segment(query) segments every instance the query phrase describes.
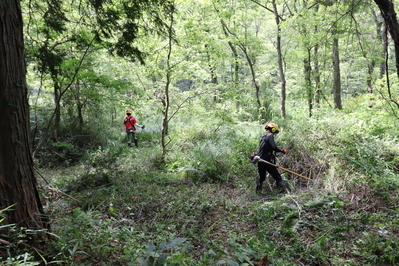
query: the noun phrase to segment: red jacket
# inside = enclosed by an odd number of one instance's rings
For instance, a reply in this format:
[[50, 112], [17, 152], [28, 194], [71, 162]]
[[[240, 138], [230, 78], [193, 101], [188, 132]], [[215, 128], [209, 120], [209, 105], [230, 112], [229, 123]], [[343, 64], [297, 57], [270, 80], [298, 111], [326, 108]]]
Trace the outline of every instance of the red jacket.
[[132, 116], [128, 116], [124, 119], [124, 123], [126, 128], [126, 132], [132, 131], [136, 131], [135, 125], [137, 122], [136, 118], [135, 118]]

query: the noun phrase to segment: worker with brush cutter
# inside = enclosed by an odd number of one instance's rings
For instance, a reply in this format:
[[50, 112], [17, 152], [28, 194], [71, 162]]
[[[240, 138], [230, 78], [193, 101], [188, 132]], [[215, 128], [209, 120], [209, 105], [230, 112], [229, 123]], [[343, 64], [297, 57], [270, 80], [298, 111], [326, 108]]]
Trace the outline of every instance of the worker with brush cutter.
[[127, 143], [130, 148], [132, 139], [134, 142], [136, 147], [138, 147], [138, 140], [136, 136], [136, 127], [141, 127], [143, 131], [143, 129], [146, 127], [143, 125], [141, 125], [137, 123], [137, 119], [136, 118], [132, 116], [132, 110], [126, 110], [126, 115], [127, 115], [124, 120], [124, 122], [126, 130], [127, 138]]
[[[266, 178], [266, 171], [275, 179], [277, 186], [281, 193], [286, 193], [286, 188], [282, 178], [275, 164], [275, 156], [272, 152], [278, 152], [287, 153], [287, 150], [278, 148], [274, 140], [274, 135], [279, 133], [279, 129], [277, 125], [273, 123], [267, 123], [265, 126], [266, 133], [261, 139], [259, 144], [259, 148], [258, 152], [252, 153], [250, 157], [252, 163], [257, 163], [259, 176], [259, 179], [256, 180], [256, 192], [259, 193], [262, 189], [262, 185]], [[262, 161], [270, 162], [268, 163], [263, 163]]]

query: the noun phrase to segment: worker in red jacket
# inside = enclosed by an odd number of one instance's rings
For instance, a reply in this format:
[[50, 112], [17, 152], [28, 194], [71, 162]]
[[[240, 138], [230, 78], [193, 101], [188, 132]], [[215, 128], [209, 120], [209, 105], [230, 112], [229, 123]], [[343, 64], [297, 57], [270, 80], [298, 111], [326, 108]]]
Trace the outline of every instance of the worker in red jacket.
[[127, 115], [124, 121], [125, 126], [127, 135], [127, 143], [130, 148], [131, 146], [131, 142], [133, 138], [136, 148], [138, 145], [138, 140], [136, 136], [136, 127], [140, 127], [143, 129], [146, 127], [143, 125], [139, 125], [137, 122], [136, 118], [132, 116], [132, 110], [126, 110], [126, 115]]

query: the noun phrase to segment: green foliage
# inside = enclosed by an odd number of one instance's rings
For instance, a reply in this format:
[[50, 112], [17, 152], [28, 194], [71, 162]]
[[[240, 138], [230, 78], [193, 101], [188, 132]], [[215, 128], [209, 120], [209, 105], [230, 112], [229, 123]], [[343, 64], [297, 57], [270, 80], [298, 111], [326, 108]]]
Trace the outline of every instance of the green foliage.
[[7, 211], [12, 211], [15, 204], [0, 210], [0, 223], [1, 239], [2, 247], [0, 251], [0, 258], [2, 265], [6, 266], [7, 265], [20, 265], [31, 266], [38, 265], [47, 264], [47, 261], [39, 251], [35, 249], [29, 248], [29, 245], [24, 245], [27, 241], [31, 240], [37, 236], [43, 235], [49, 233], [42, 230], [34, 230], [17, 226], [16, 224], [10, 224], [2, 225], [3, 222], [7, 216]]
[[87, 170], [67, 187], [67, 191], [79, 191], [92, 189], [110, 185], [120, 173], [117, 169], [117, 161], [122, 152], [122, 147], [110, 149], [102, 149], [100, 146], [98, 149], [86, 155], [87, 165]]
[[196, 182], [225, 183], [234, 183], [238, 181], [237, 178], [246, 174], [249, 164], [248, 156], [251, 150], [255, 149], [257, 144], [256, 139], [250, 139], [242, 132], [252, 129], [248, 126], [242, 130], [242, 126], [233, 127], [230, 125], [225, 125], [221, 127], [223, 128], [216, 131], [208, 131], [204, 129], [195, 133], [194, 138], [191, 142], [196, 144], [192, 145], [189, 160], [192, 163], [186, 169], [186, 177]]
[[378, 230], [377, 234], [373, 233], [364, 232], [362, 238], [356, 242], [356, 248], [354, 253], [360, 256], [364, 262], [368, 265], [397, 265], [399, 262], [399, 256], [396, 252], [399, 244], [397, 237], [393, 235], [389, 235], [389, 233], [383, 226]]
[[141, 266], [150, 266], [173, 265], [181, 265], [185, 254], [184, 254], [188, 247], [190, 243], [184, 238], [177, 238], [170, 241], [165, 242], [161, 243], [158, 247], [152, 243], [148, 243], [145, 249], [146, 253], [147, 253], [145, 257], [141, 257], [137, 259], [137, 260]]
[[[238, 1], [177, 1], [173, 31], [176, 42], [169, 57], [165, 54], [165, 39], [143, 35], [153, 24], [162, 25], [162, 16], [172, 14], [156, 11], [152, 5], [150, 14], [140, 12], [134, 2], [121, 6], [98, 1], [82, 15], [68, 1], [55, 3], [56, 13], [68, 8], [67, 19], [58, 24], [54, 17], [33, 17], [38, 28], [29, 27], [28, 54], [32, 109], [31, 125], [35, 145], [39, 138], [49, 135], [56, 84], [66, 90], [61, 100], [61, 123], [58, 134], [59, 142], [47, 142], [36, 155], [38, 166], [44, 168], [54, 188], [45, 194], [47, 210], [53, 214], [53, 229], [57, 237], [46, 255], [54, 263], [69, 265], [357, 265], [398, 265], [397, 249], [399, 184], [397, 180], [399, 170], [398, 127], [396, 105], [387, 105], [388, 93], [383, 79], [377, 82], [379, 94], [365, 94], [367, 79], [376, 80], [378, 71], [365, 72], [366, 67], [380, 61], [377, 38], [366, 38], [361, 47], [348, 36], [351, 30], [348, 14], [359, 20], [357, 31], [374, 36], [369, 6], [359, 6], [348, 13], [346, 5], [335, 5], [330, 1], [309, 8], [307, 1], [286, 2], [277, 6], [283, 20], [281, 29], [287, 84], [287, 118], [279, 117], [280, 83], [276, 65], [274, 15], [253, 3]], [[278, 156], [278, 164], [314, 180], [309, 181], [288, 173], [282, 173], [292, 191], [290, 195], [254, 194], [254, 181], [258, 170], [248, 162], [248, 155], [257, 149], [264, 122], [275, 121], [282, 130], [276, 137], [278, 146], [289, 150], [288, 155]], [[346, 43], [341, 62], [342, 71], [345, 75], [344, 110], [332, 110], [330, 100], [331, 75], [330, 28], [339, 14], [340, 43]], [[312, 82], [320, 75], [321, 102], [313, 108], [311, 118], [304, 94], [303, 60], [309, 53], [314, 67]], [[126, 148], [122, 121], [124, 108], [133, 109], [147, 129], [139, 135], [140, 147]], [[161, 119], [164, 114], [165, 60], [170, 60], [170, 114], [167, 153], [163, 155], [160, 148]], [[111, 57], [96, 43], [98, 37], [104, 38], [115, 53], [130, 58], [136, 54], [141, 63], [146, 55], [146, 67]], [[24, 264], [39, 258], [30, 251], [22, 249], [20, 253], [6, 256], [7, 263]], [[99, 32], [90, 25], [97, 19], [107, 23]], [[255, 98], [254, 81], [260, 85], [260, 110]], [[247, 54], [254, 64], [255, 81], [245, 59]], [[46, 13], [46, 3], [32, 3], [34, 7]], [[225, 20], [229, 31], [221, 26], [220, 19]], [[42, 75], [34, 75], [31, 70], [38, 70]], [[391, 93], [398, 94], [393, 84]], [[182, 81], [190, 85], [182, 88]], [[81, 25], [77, 31], [74, 23]], [[13, 237], [21, 232], [13, 231]]]
[[38, 166], [45, 167], [58, 167], [62, 166], [63, 167], [72, 166], [76, 164], [83, 158], [84, 154], [83, 150], [71, 143], [65, 142], [56, 142], [48, 141], [46, 146], [37, 152], [35, 159]]
[[211, 144], [206, 144], [198, 147], [194, 147], [192, 154], [192, 160], [194, 161], [194, 165], [193, 169], [187, 172], [187, 177], [193, 179], [194, 182], [227, 183], [232, 182], [231, 177], [228, 171], [231, 167], [231, 162], [224, 155], [225, 153], [221, 151], [220, 147], [215, 147]]
[[[2, 265], [7, 266], [17, 266], [21, 265], [28, 266], [41, 265], [41, 262], [35, 261], [35, 258], [31, 255], [28, 253], [23, 253], [25, 254], [18, 255], [11, 257], [9, 257], [2, 261]], [[0, 258], [1, 260], [1, 256]]]

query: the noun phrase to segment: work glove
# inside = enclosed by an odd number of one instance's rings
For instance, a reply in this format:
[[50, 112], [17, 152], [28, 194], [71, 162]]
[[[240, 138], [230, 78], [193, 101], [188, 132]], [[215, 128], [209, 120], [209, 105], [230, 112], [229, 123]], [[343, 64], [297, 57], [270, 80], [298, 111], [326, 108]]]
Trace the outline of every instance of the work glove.
[[253, 159], [252, 162], [254, 163], [256, 163], [260, 160], [260, 156], [256, 155]]
[[249, 155], [250, 162], [255, 163], [254, 161], [253, 161], [255, 156], [257, 156], [257, 152], [252, 152], [250, 156]]
[[145, 126], [143, 124], [142, 129], [145, 129]]
[[284, 154], [288, 153], [288, 150], [286, 149], [282, 149], [282, 151]]

